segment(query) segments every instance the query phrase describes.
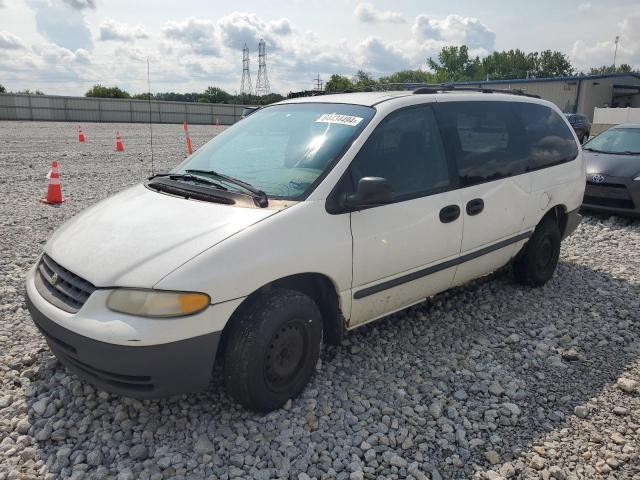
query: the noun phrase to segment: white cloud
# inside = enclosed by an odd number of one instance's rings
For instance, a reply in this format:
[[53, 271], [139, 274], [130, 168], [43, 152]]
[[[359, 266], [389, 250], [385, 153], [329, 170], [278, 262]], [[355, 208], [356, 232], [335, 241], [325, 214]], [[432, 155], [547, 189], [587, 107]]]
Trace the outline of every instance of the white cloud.
[[587, 13], [592, 9], [592, 3], [590, 2], [585, 2], [580, 4], [579, 4], [577, 8], [578, 13], [582, 14]]
[[[636, 67], [640, 64], [640, 9], [630, 13], [623, 20], [618, 23], [619, 40], [616, 63], [619, 65], [623, 63], [629, 64]], [[571, 51], [571, 59], [577, 64], [579, 68], [586, 68], [593, 66], [612, 65], [615, 48], [614, 38], [594, 41], [587, 41], [579, 39], [575, 42]]]
[[105, 19], [100, 26], [99, 33], [100, 31], [100, 40], [105, 41], [111, 41], [130, 42], [139, 39], [145, 39], [150, 37], [142, 25], [132, 26], [125, 23], [117, 22], [111, 19]]
[[79, 9], [70, 8], [67, 3], [50, 3], [44, 0], [33, 0], [28, 3], [35, 12], [36, 27], [38, 32], [51, 42], [71, 50], [75, 50], [79, 48], [91, 49], [93, 45], [91, 32], [87, 21]]
[[7, 31], [0, 31], [0, 49], [11, 50], [21, 50], [26, 48], [25, 44], [24, 44], [20, 38]]
[[81, 10], [86, 9], [96, 9], [96, 4], [95, 0], [63, 0], [64, 3], [75, 9]]
[[367, 23], [385, 22], [392, 23], [406, 23], [406, 19], [401, 13], [393, 11], [383, 11], [377, 10], [371, 3], [363, 2], [357, 5], [353, 13], [360, 22]]
[[472, 17], [464, 17], [457, 15], [449, 15], [442, 19], [433, 19], [423, 15], [417, 16], [414, 24], [412, 30], [417, 39], [422, 42], [444, 41], [448, 44], [464, 45], [468, 46], [470, 50], [480, 50], [488, 52], [494, 50], [495, 38], [495, 33], [486, 25], [476, 18]]
[[406, 69], [411, 66], [411, 62], [405, 54], [398, 48], [391, 44], [385, 43], [376, 37], [369, 37], [362, 42], [358, 48], [359, 52], [362, 57], [362, 66], [367, 70], [372, 70], [378, 74], [388, 74], [397, 71]]
[[169, 21], [163, 26], [162, 31], [167, 38], [176, 40], [190, 46], [195, 53], [203, 55], [220, 55], [220, 42], [214, 22], [207, 20], [200, 20], [193, 17], [189, 17], [185, 21], [179, 22]]
[[245, 43], [249, 46], [250, 51], [257, 50], [257, 45], [260, 40], [264, 39], [268, 49], [273, 50], [281, 47], [281, 43], [278, 37], [291, 33], [291, 28], [286, 19], [268, 24], [261, 19], [258, 15], [252, 13], [238, 12], [234, 12], [221, 18], [217, 24], [220, 30], [223, 42], [227, 47], [238, 50], [242, 49]]
[[287, 18], [282, 18], [282, 19], [274, 21], [269, 22], [267, 26], [268, 30], [275, 34], [284, 36], [288, 35], [292, 33], [292, 28], [290, 23]]

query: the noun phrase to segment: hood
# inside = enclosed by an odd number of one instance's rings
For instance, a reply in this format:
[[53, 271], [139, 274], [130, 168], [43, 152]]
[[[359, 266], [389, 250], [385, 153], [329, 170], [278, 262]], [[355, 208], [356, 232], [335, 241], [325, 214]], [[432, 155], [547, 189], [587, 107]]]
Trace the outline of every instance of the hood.
[[614, 177], [628, 177], [635, 178], [640, 171], [640, 155], [619, 155], [584, 151], [584, 156], [586, 164], [587, 173], [599, 173]]
[[45, 246], [45, 251], [59, 264], [98, 287], [119, 286], [150, 288], [162, 278], [195, 256], [240, 231], [276, 213], [274, 209], [247, 208], [185, 199], [151, 191], [143, 185], [137, 185], [98, 203], [68, 221], [53, 234]]

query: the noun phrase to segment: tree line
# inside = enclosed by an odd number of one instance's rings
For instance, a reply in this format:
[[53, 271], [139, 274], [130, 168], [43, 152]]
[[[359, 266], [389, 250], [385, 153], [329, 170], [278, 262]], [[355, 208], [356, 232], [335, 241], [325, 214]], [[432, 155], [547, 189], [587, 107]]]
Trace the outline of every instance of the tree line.
[[478, 56], [472, 57], [469, 53], [468, 46], [443, 46], [436, 59], [430, 58], [426, 61], [430, 70], [403, 70], [376, 79], [370, 73], [360, 70], [352, 77], [335, 74], [325, 83], [325, 91], [332, 92], [361, 89], [379, 84], [398, 83], [446, 83], [451, 82], [556, 77], [592, 74], [625, 73], [635, 72], [629, 64], [622, 64], [616, 67], [610, 66], [593, 67], [586, 73], [577, 71], [567, 56], [561, 52], [548, 50], [537, 52], [526, 53], [518, 49], [496, 52], [482, 58]]
[[108, 87], [100, 84], [96, 84], [85, 93], [85, 97], [133, 99], [188, 102], [234, 104], [262, 105], [284, 100], [283, 96], [276, 93], [261, 96], [251, 95], [233, 95], [218, 87], [210, 86], [202, 92], [179, 93], [175, 92], [148, 93], [130, 94], [128, 92], [117, 87]]

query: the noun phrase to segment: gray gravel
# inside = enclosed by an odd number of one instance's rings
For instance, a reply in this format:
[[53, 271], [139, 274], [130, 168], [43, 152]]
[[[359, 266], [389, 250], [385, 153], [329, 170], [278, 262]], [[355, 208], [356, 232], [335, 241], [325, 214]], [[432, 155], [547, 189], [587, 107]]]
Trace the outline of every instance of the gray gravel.
[[[244, 411], [232, 402], [222, 388], [219, 371], [207, 392], [174, 398], [141, 402], [98, 391], [59, 366], [29, 318], [23, 299], [23, 279], [50, 233], [71, 215], [127, 185], [140, 181], [149, 172], [148, 125], [84, 124], [88, 143], [77, 145], [75, 125], [60, 123], [4, 123], [0, 123], [0, 383], [0, 479], [34, 478], [195, 479], [256, 478], [417, 479], [466, 478], [483, 479], [524, 478], [547, 479], [640, 478], [640, 312], [640, 223], [616, 218], [587, 217], [574, 236], [564, 243], [559, 271], [548, 285], [538, 290], [518, 286], [506, 270], [350, 333], [341, 347], [326, 347], [315, 378], [300, 398], [265, 416]], [[156, 165], [165, 169], [185, 157], [181, 125], [155, 125]], [[58, 208], [38, 203], [46, 188], [45, 176], [53, 159], [59, 160], [65, 204]], [[193, 146], [198, 146], [217, 132], [214, 126], [192, 126]], [[113, 153], [114, 129], [123, 133], [125, 155]]]

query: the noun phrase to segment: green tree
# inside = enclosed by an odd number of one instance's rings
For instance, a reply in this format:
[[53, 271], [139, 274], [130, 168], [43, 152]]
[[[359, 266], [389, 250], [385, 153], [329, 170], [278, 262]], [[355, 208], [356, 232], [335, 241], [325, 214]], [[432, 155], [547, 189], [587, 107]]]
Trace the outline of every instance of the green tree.
[[6, 93], [6, 89], [1, 83], [0, 86], [0, 93]]
[[134, 99], [145, 100], [150, 100], [148, 99], [154, 100], [154, 95], [149, 93], [138, 93], [140, 94], [135, 94], [130, 97]]
[[100, 84], [96, 84], [90, 89], [85, 93], [85, 97], [112, 98], [130, 98], [130, 94], [126, 91], [122, 90], [118, 87], [106, 87]]
[[344, 76], [337, 74], [333, 74], [330, 78], [325, 84], [325, 92], [338, 92], [347, 90], [354, 89], [354, 85], [352, 81], [348, 78]]
[[433, 73], [420, 70], [405, 70], [403, 71], [396, 72], [387, 76], [381, 77], [377, 80], [380, 84], [397, 83], [435, 83], [435, 77]]
[[443, 47], [438, 56], [438, 62], [431, 58], [427, 60], [428, 67], [434, 72], [436, 83], [444, 82], [474, 80], [479, 80], [483, 78], [483, 72], [481, 63], [479, 57], [474, 58], [470, 58], [467, 46], [464, 45], [459, 47], [455, 46]]
[[534, 76], [538, 78], [547, 77], [572, 76], [574, 74], [575, 70], [568, 57], [564, 54], [558, 51], [545, 50], [541, 52], [535, 52], [531, 54], [535, 65]]
[[209, 86], [203, 93], [198, 96], [197, 101], [201, 103], [228, 103], [231, 99], [231, 95], [225, 91], [217, 87]]
[[481, 60], [482, 69], [484, 76], [493, 79], [508, 79], [525, 78], [536, 68], [531, 54], [527, 54], [520, 50], [516, 49], [502, 52], [494, 52]]
[[271, 94], [264, 95], [260, 97], [259, 98], [259, 102], [261, 105], [265, 105], [281, 101], [285, 99], [285, 97], [277, 93], [269, 93]]
[[634, 73], [633, 67], [628, 64], [621, 64], [615, 67], [613, 65], [609, 66], [592, 67], [589, 72], [588, 75], [603, 74], [626, 73]]
[[377, 82], [370, 73], [359, 69], [351, 81], [356, 89], [360, 89], [368, 87], [373, 85]]

